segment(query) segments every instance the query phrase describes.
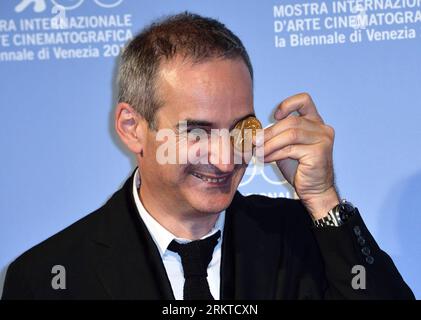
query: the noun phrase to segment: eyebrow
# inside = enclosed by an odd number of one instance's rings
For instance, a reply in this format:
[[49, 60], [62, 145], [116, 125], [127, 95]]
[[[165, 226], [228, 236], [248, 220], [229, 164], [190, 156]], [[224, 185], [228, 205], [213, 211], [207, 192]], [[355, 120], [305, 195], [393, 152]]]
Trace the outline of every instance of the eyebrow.
[[[178, 129], [180, 128], [180, 123], [181, 121], [185, 121], [187, 125], [188, 128], [188, 126], [195, 127], [214, 127], [215, 125], [214, 123], [206, 120], [202, 120], [196, 119], [186, 118], [186, 119], [179, 121], [175, 127]], [[230, 130], [240, 121], [241, 121], [251, 116], [255, 117], [255, 113], [250, 113], [234, 120], [230, 128]]]

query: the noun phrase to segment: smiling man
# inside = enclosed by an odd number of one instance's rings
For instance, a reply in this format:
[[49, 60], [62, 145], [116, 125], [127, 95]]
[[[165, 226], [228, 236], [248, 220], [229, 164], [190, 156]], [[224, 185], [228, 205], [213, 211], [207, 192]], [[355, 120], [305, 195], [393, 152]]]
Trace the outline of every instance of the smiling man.
[[[138, 166], [122, 188], [101, 208], [22, 255], [8, 269], [3, 298], [10, 299], [333, 299], [412, 299], [413, 295], [387, 254], [380, 249], [365, 226], [357, 209], [350, 203], [340, 199], [334, 184], [332, 153], [334, 137], [333, 129], [325, 124], [308, 94], [297, 94], [286, 99], [275, 110], [276, 123], [258, 134], [251, 134], [253, 144], [263, 153], [263, 162], [276, 162], [279, 169], [296, 190], [300, 200], [241, 195], [237, 190], [247, 165], [245, 157], [236, 162], [231, 136], [221, 135], [209, 140], [213, 130], [230, 133], [251, 123], [257, 131], [260, 123], [254, 118], [253, 95], [253, 71], [246, 49], [234, 34], [218, 21], [188, 13], [183, 13], [154, 23], [132, 40], [124, 50], [119, 70], [119, 101], [115, 113], [115, 131], [136, 159]], [[177, 156], [176, 162], [161, 161], [163, 144], [170, 145]], [[162, 132], [173, 133], [162, 139]]]

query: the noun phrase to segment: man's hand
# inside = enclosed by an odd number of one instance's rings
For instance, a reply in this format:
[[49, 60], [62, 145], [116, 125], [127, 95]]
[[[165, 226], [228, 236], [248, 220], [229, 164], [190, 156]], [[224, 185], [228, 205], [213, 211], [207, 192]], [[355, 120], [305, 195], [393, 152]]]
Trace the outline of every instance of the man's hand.
[[[256, 145], [264, 147], [264, 162], [275, 162], [287, 181], [294, 187], [297, 194], [314, 219], [319, 219], [327, 215], [328, 211], [340, 202], [334, 185], [333, 156], [334, 131], [332, 127], [325, 125], [322, 118], [318, 113], [310, 95], [302, 93], [290, 97], [281, 102], [275, 112], [275, 119], [279, 122], [264, 130], [264, 141], [256, 140]], [[295, 111], [300, 115], [291, 115]]]

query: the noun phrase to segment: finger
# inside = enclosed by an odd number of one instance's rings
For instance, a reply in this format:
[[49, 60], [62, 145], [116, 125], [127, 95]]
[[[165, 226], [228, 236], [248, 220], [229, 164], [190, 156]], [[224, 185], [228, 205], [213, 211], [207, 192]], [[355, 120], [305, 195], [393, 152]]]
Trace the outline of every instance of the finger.
[[264, 130], [263, 135], [263, 139], [256, 141], [256, 145], [261, 145], [264, 141], [268, 141], [282, 132], [292, 128], [296, 128], [301, 129], [308, 131], [315, 132], [323, 132], [319, 122], [314, 121], [300, 116], [291, 116], [281, 120], [269, 127]]
[[270, 154], [264, 157], [264, 162], [267, 163], [287, 159], [292, 159], [299, 160], [305, 157], [314, 153], [314, 148], [318, 148], [314, 145], [304, 145], [296, 144], [294, 145], [289, 145], [281, 149], [279, 149]]
[[323, 120], [319, 114], [313, 101], [310, 95], [306, 93], [301, 93], [287, 98], [278, 105], [274, 116], [276, 120], [280, 120], [287, 117], [291, 113], [295, 111], [299, 113], [299, 114], [315, 121], [322, 122], [323, 124]]
[[263, 151], [265, 156], [269, 155], [275, 151], [283, 148], [289, 145], [298, 144], [306, 144], [304, 145], [314, 144], [318, 143], [322, 141], [322, 135], [314, 132], [304, 130], [302, 129], [292, 128], [284, 131], [279, 134], [271, 139], [265, 142], [263, 146]]

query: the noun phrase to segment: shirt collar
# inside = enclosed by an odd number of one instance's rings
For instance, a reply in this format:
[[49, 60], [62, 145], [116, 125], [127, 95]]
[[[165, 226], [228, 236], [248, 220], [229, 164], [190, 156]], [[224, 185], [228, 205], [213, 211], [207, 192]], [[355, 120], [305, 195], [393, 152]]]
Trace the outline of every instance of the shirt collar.
[[[158, 248], [161, 258], [163, 257], [167, 250], [168, 245], [175, 239], [178, 242], [182, 243], [186, 243], [191, 242], [191, 240], [180, 238], [178, 238], [164, 227], [149, 214], [143, 205], [139, 197], [138, 190], [140, 186], [140, 181], [139, 170], [137, 169], [134, 176], [133, 183], [133, 196], [139, 213], [141, 217], [153, 239]], [[223, 233], [225, 218], [225, 210], [220, 213], [216, 222], [214, 226], [209, 233], [202, 237], [201, 239], [207, 238], [215, 233], [219, 230], [221, 231], [221, 236], [219, 241], [222, 241], [222, 237]]]

